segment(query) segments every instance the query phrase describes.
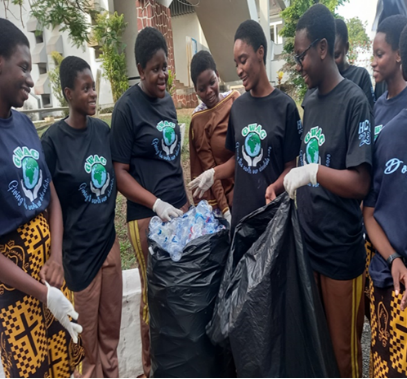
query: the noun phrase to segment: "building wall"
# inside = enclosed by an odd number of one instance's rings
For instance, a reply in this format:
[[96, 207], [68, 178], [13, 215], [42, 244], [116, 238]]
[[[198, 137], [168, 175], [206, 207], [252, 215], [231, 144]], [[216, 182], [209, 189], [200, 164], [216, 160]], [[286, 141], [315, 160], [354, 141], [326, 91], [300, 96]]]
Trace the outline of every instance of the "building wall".
[[186, 86], [193, 87], [192, 81], [190, 78], [190, 61], [192, 58], [191, 52], [189, 51], [191, 38], [195, 39], [198, 44], [198, 51], [204, 49], [208, 49], [208, 45], [204, 35], [197, 16], [196, 13], [191, 13], [179, 16], [172, 17], [173, 32], [174, 40], [174, 53], [175, 63], [177, 70], [177, 79]]
[[127, 75], [130, 80], [130, 85], [134, 84], [139, 81], [136, 79], [139, 75], [137, 68], [136, 61], [135, 63], [134, 47], [137, 36], [138, 31], [137, 14], [138, 13], [136, 1], [132, 0], [114, 0], [114, 10], [119, 14], [124, 14], [124, 18], [127, 23], [127, 26], [124, 32], [123, 37], [123, 42], [126, 46], [125, 51], [127, 70]]
[[168, 48], [168, 68], [173, 72], [175, 72], [173, 33], [171, 21], [170, 9], [158, 3], [154, 0], [136, 0], [137, 10], [137, 26], [139, 31], [148, 26], [158, 29], [164, 36], [166, 40]]

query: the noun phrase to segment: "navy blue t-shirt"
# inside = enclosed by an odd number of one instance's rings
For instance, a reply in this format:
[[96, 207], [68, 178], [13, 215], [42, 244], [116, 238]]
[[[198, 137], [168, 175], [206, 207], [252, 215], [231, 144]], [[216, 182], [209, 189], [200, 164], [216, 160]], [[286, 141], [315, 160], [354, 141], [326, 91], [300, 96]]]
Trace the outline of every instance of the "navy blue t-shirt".
[[46, 163], [41, 144], [34, 126], [28, 117], [12, 109], [11, 116], [6, 119], [0, 118], [0, 230], [0, 237], [15, 230], [20, 226], [28, 222], [47, 208], [50, 200], [50, 189], [51, 177]]
[[385, 91], [376, 102], [373, 109], [374, 112], [375, 126], [374, 130], [375, 140], [383, 127], [396, 116], [406, 107], [407, 103], [407, 87], [396, 96], [390, 99], [387, 99], [388, 91]]
[[[407, 196], [407, 151], [406, 147], [407, 135], [407, 109], [403, 109], [396, 117], [391, 120], [381, 132], [376, 141], [374, 152], [374, 160], [373, 183], [372, 188], [368, 196], [364, 202], [365, 206], [374, 208], [374, 217], [385, 233], [391, 245], [397, 253], [407, 258], [407, 227], [406, 216]], [[374, 285], [380, 287], [387, 287], [393, 285], [390, 269], [384, 259], [380, 254], [376, 254], [373, 258], [369, 269]]]

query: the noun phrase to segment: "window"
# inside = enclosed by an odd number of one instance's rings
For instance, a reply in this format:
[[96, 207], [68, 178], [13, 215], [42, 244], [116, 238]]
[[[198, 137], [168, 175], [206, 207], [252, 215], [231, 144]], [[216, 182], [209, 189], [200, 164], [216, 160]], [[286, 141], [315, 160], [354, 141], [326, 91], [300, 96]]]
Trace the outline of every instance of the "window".
[[44, 32], [36, 30], [38, 31], [35, 32], [35, 36], [36, 44], [39, 44], [44, 42], [43, 37], [43, 33]]
[[40, 76], [42, 74], [48, 73], [47, 72], [47, 67], [46, 63], [39, 63], [38, 66]]
[[41, 96], [42, 104], [43, 108], [50, 107], [52, 106], [51, 102], [51, 98], [50, 94], [42, 94]]

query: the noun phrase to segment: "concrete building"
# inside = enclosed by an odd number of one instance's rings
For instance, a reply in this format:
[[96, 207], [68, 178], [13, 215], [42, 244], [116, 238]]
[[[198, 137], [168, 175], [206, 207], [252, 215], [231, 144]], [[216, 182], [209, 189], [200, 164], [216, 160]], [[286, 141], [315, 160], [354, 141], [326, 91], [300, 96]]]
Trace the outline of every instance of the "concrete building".
[[[177, 107], [194, 107], [198, 103], [190, 76], [190, 63], [193, 55], [200, 50], [209, 50], [215, 58], [221, 79], [225, 84], [233, 87], [241, 85], [236, 74], [233, 58], [233, 36], [239, 24], [248, 18], [259, 21], [269, 39], [268, 48], [267, 70], [270, 82], [275, 85], [279, 84], [277, 74], [285, 63], [282, 55], [284, 40], [279, 34], [283, 24], [280, 12], [291, 4], [289, 0], [97, 0], [99, 8], [123, 14], [128, 24], [122, 40], [127, 45], [125, 50], [128, 76], [130, 86], [138, 82], [139, 78], [134, 56], [134, 44], [138, 31], [147, 26], [153, 26], [160, 30], [166, 38], [169, 49], [169, 68], [176, 77], [176, 92], [173, 97]], [[16, 5], [8, 4], [10, 11], [7, 16], [29, 37], [33, 59], [33, 76], [35, 87], [25, 107], [34, 108], [59, 105], [53, 95], [47, 73], [54, 65], [49, 54], [54, 50], [61, 52], [64, 56], [77, 55], [89, 61], [94, 75], [101, 65], [100, 53], [97, 46], [92, 47], [85, 44], [79, 48], [73, 47], [67, 33], [49, 29], [38, 32], [38, 23], [29, 16], [29, 1], [24, 0], [21, 17], [22, 21], [12, 15], [20, 15], [20, 8]], [[106, 79], [102, 78], [100, 97], [100, 106], [105, 107], [113, 105], [110, 85]], [[370, 69], [370, 54], [362, 54], [357, 64]], [[369, 14], [369, 28], [371, 26], [374, 8]], [[0, 17], [4, 17], [4, 7], [0, 7]]]
[[[201, 49], [210, 50], [216, 60], [222, 82], [230, 86], [240, 86], [233, 60], [233, 38], [238, 25], [246, 19], [252, 19], [260, 22], [269, 40], [267, 71], [271, 82], [277, 85], [277, 73], [285, 62], [281, 58], [283, 39], [278, 34], [282, 26], [280, 14], [290, 0], [189, 0], [115, 0], [97, 0], [97, 8], [123, 14], [128, 25], [122, 39], [126, 46], [125, 50], [128, 76], [130, 85], [137, 83], [139, 78], [134, 56], [134, 44], [138, 31], [147, 26], [153, 26], [160, 30], [166, 38], [169, 51], [169, 68], [176, 77], [176, 92], [173, 97], [177, 107], [195, 107], [199, 102], [194, 92], [189, 69], [192, 56]], [[33, 109], [60, 106], [53, 93], [47, 73], [55, 67], [50, 52], [58, 50], [63, 56], [76, 55], [88, 61], [94, 74], [101, 68], [100, 49], [96, 46], [83, 45], [78, 48], [73, 46], [66, 31], [61, 33], [60, 28], [41, 30], [37, 20], [29, 15], [30, 6], [28, 0], [24, 0], [20, 19], [13, 16], [20, 14], [20, 6], [8, 3], [9, 11], [6, 16], [4, 7], [0, 7], [0, 17], [7, 17], [17, 25], [27, 36], [30, 42], [33, 64], [32, 76], [35, 84], [34, 89], [24, 107], [28, 109]], [[109, 82], [102, 76], [99, 103], [100, 107], [104, 108], [114, 105]]]

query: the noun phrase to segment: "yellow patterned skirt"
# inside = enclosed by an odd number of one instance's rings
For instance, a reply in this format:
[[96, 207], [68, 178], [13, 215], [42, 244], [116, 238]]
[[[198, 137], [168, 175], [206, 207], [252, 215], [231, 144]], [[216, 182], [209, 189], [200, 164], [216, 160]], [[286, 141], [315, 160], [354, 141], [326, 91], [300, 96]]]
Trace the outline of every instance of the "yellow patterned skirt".
[[[76, 366], [83, 360], [84, 351], [80, 343], [74, 344], [68, 333], [40, 301], [18, 290], [0, 282], [0, 351], [4, 371], [7, 377], [21, 378], [26, 377], [70, 377]], [[6, 236], [0, 238], [0, 253], [6, 256], [36, 280], [40, 280], [39, 273], [50, 254], [50, 239], [49, 226], [44, 216], [40, 214], [29, 222]], [[62, 290], [67, 297], [71, 299], [69, 291], [64, 283]]]
[[382, 288], [375, 287], [370, 280], [370, 286], [371, 334], [371, 344], [370, 367], [369, 377], [380, 378], [407, 377], [407, 312], [399, 310], [402, 297], [402, 293], [396, 296], [394, 291], [394, 287]]

